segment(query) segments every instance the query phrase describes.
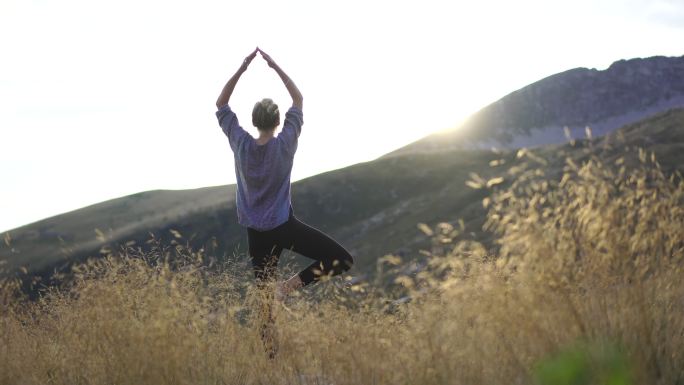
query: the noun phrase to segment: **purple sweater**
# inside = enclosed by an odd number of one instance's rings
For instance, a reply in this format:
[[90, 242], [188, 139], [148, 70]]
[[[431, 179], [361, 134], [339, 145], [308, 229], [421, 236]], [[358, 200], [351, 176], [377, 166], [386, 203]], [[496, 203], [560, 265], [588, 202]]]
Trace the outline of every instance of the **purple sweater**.
[[215, 112], [219, 123], [228, 139], [234, 155], [237, 181], [237, 209], [238, 221], [241, 225], [260, 231], [270, 230], [286, 222], [292, 209], [291, 202], [290, 181], [294, 155], [296, 151], [299, 137], [303, 123], [303, 111], [293, 106], [287, 111], [281, 133], [263, 145], [258, 145], [255, 139], [240, 126], [237, 117], [227, 104]]

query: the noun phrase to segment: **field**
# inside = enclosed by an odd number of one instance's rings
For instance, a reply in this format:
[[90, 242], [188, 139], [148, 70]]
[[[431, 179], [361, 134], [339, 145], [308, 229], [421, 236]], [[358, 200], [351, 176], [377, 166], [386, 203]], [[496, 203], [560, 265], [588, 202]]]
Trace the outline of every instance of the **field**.
[[[34, 302], [23, 298], [15, 280], [4, 280], [1, 293], [0, 334], [0, 384], [575, 384], [684, 384], [684, 239], [684, 185], [681, 176], [662, 170], [654, 154], [637, 148], [594, 151], [587, 142], [583, 157], [564, 157], [561, 172], [549, 174], [544, 152], [520, 151], [496, 177], [471, 176], [468, 186], [483, 196], [481, 203], [488, 211], [484, 228], [493, 235], [490, 246], [462, 237], [466, 226], [448, 223], [418, 226], [432, 241], [431, 246], [411, 258], [389, 255], [377, 259], [375, 280], [356, 282], [343, 275], [307, 288], [274, 307], [275, 321], [268, 329], [273, 339], [262, 339], [266, 301], [254, 287], [248, 267], [230, 259], [220, 265], [204, 263], [209, 257], [178, 242], [157, 244], [149, 251], [114, 255], [75, 266], [73, 279]], [[271, 360], [266, 351], [276, 345], [278, 353]], [[292, 272], [286, 267], [280, 273], [283, 277]]]

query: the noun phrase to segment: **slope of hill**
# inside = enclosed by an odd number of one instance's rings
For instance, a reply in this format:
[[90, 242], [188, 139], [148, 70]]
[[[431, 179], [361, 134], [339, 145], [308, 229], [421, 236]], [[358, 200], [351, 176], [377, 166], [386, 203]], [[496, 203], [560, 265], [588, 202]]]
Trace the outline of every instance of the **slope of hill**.
[[[463, 218], [467, 231], [464, 236], [486, 241], [487, 235], [480, 231], [485, 215], [481, 202], [487, 191], [470, 189], [464, 185], [473, 171], [487, 179], [504, 171], [498, 167], [492, 167], [491, 162], [503, 159], [507, 167], [516, 163], [515, 152], [468, 151], [447, 150], [431, 153], [409, 153], [380, 159], [329, 172], [293, 184], [293, 203], [296, 215], [340, 240], [358, 258], [353, 274], [373, 273], [377, 258], [387, 253], [415, 255], [417, 250], [427, 246], [429, 241], [415, 226], [421, 222], [432, 224], [442, 221], [454, 222]], [[126, 243], [144, 245], [152, 232], [167, 245], [173, 238], [198, 248], [203, 247], [211, 257], [245, 252], [246, 236], [235, 219], [234, 185], [182, 191], [151, 191], [109, 201], [35, 223], [9, 232], [9, 247], [4, 243], [0, 248], [0, 257], [6, 271], [15, 271], [24, 265], [30, 273], [45, 276], [68, 262], [99, 255], [102, 246]], [[609, 152], [602, 145], [609, 142], [618, 143], [615, 135], [594, 139], [591, 151], [601, 151], [606, 156], [619, 156], [623, 146], [641, 146], [656, 153], [665, 169], [684, 171], [684, 108], [665, 112], [618, 130], [624, 142]], [[588, 155], [588, 141], [581, 141], [574, 145], [553, 145], [538, 149], [538, 153], [548, 159], [547, 175], [561, 174], [565, 156], [571, 156], [579, 161]], [[302, 266], [307, 260], [296, 257], [295, 263]]]
[[600, 71], [595, 69], [577, 68], [550, 76], [509, 94], [477, 112], [461, 126], [453, 130], [429, 136], [385, 156], [391, 156], [411, 152], [421, 152], [452, 148], [518, 148], [566, 142], [564, 127], [568, 127], [574, 137], [582, 136], [586, 126], [590, 126], [597, 137], [624, 125], [643, 119], [654, 114], [671, 108], [684, 107], [684, 57], [666, 57], [658, 56], [644, 59], [621, 60], [613, 63], [608, 69]]
[[40, 272], [58, 267], [62, 262], [67, 263], [74, 259], [81, 259], [88, 255], [98, 255], [101, 248], [110, 241], [122, 241], [140, 238], [140, 234], [162, 228], [167, 224], [196, 212], [205, 212], [227, 204], [234, 199], [235, 185], [190, 190], [174, 191], [157, 190], [139, 193], [103, 202], [67, 213], [42, 220], [6, 233], [4, 247], [0, 253], [0, 260], [7, 261], [6, 269], [11, 271], [24, 265], [30, 272]]

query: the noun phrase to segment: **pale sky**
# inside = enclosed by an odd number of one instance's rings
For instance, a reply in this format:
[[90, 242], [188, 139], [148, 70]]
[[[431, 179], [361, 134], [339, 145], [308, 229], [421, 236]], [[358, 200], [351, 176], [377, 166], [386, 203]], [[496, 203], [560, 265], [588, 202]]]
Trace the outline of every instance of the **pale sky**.
[[[575, 67], [606, 69], [614, 60], [658, 55], [679, 56], [684, 55], [684, 1], [648, 0], [502, 1], [297, 1], [41, 0], [0, 0], [0, 231], [113, 198], [151, 189], [186, 189], [235, 183], [231, 149], [215, 119], [215, 102], [220, 90], [248, 53], [258, 44], [288, 73], [304, 95], [304, 124], [293, 171], [293, 180], [371, 160], [436, 131], [457, 127], [469, 114], [511, 92], [544, 77]], [[235, 88], [231, 103], [245, 129], [257, 135], [251, 124], [251, 107], [262, 97], [272, 97], [284, 112], [292, 102], [276, 74], [258, 56]]]

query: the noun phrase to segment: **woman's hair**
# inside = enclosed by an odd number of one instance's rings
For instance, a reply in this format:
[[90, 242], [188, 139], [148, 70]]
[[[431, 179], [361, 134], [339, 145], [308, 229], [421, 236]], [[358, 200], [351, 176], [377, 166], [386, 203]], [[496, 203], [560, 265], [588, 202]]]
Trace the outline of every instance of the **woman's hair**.
[[280, 124], [280, 118], [278, 106], [270, 98], [265, 98], [255, 104], [252, 113], [252, 119], [253, 125], [257, 127], [260, 130], [266, 130], [264, 131], [272, 130]]

